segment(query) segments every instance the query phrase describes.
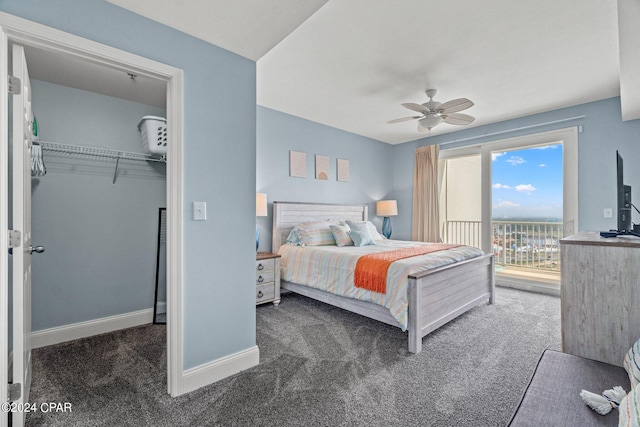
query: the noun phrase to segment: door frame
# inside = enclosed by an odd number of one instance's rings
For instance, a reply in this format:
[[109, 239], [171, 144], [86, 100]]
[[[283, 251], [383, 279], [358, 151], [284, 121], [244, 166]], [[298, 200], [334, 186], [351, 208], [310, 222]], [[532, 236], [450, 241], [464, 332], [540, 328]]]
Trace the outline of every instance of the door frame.
[[[8, 106], [9, 97], [7, 80], [8, 70], [8, 45], [13, 42], [63, 54], [69, 54], [101, 65], [155, 78], [167, 82], [166, 104], [169, 144], [167, 148], [166, 176], [167, 228], [167, 373], [168, 393], [173, 397], [183, 393], [183, 266], [183, 95], [183, 70], [124, 51], [5, 13], [0, 11], [0, 105]], [[8, 162], [8, 114], [0, 114], [0, 253], [8, 254], [8, 187], [7, 180]], [[8, 279], [7, 274], [8, 256], [3, 254], [0, 258], [0, 311], [0, 342], [8, 342]], [[7, 355], [0, 351], [0, 402], [6, 402], [7, 390], [2, 384], [7, 384]], [[0, 417], [0, 427], [6, 426], [4, 417]]]
[[578, 219], [578, 126], [562, 129], [477, 144], [449, 149], [441, 148], [439, 160], [478, 154], [481, 156], [481, 186], [482, 190], [481, 203], [481, 249], [487, 253], [492, 252], [491, 220], [492, 214], [492, 191], [491, 187], [492, 163], [491, 153], [497, 151], [508, 151], [546, 145], [556, 142], [563, 144], [563, 232], [565, 236], [579, 232]]

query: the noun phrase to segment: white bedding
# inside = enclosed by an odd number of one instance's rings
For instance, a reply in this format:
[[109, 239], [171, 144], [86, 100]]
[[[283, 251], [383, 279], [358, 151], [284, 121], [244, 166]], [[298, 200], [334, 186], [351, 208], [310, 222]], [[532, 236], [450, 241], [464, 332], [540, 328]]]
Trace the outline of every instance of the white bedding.
[[392, 240], [381, 240], [374, 245], [361, 247], [347, 246], [343, 247], [333, 246], [297, 246], [289, 244], [282, 245], [278, 253], [282, 256], [280, 264], [282, 280], [308, 286], [339, 295], [374, 303], [386, 307], [398, 322], [403, 331], [407, 329], [407, 299], [408, 275], [420, 271], [432, 269], [479, 256], [484, 253], [478, 248], [463, 246], [400, 260], [391, 264], [388, 271], [386, 293], [384, 294], [354, 287], [354, 273], [357, 259], [363, 255], [422, 245], [428, 245], [429, 243]]

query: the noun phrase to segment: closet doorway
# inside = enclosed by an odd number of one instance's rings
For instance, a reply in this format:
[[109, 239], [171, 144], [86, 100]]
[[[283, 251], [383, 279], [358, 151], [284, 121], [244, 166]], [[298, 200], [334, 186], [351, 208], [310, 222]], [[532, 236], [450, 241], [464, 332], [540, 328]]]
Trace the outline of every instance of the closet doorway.
[[[168, 148], [164, 199], [168, 213], [167, 236], [167, 308], [168, 316], [167, 327], [168, 391], [173, 396], [181, 394], [182, 370], [182, 333], [181, 320], [182, 268], [181, 261], [182, 247], [181, 214], [182, 196], [182, 71], [174, 68], [18, 18], [2, 14], [0, 20], [2, 43], [0, 50], [3, 64], [8, 64], [10, 46], [20, 44], [33, 54], [28, 62], [57, 58], [60, 63], [71, 61], [82, 62], [90, 68], [101, 67], [113, 73], [123, 74], [132, 81], [147, 79], [161, 86], [168, 120], [168, 140], [172, 142]], [[126, 184], [126, 180], [136, 175], [135, 168], [115, 170], [118, 159], [111, 159], [108, 182], [113, 188]], [[154, 236], [147, 253], [152, 261], [149, 308], [153, 309], [153, 293], [155, 282], [155, 257], [156, 207], [148, 216]], [[88, 252], [99, 249], [102, 230], [94, 228], [95, 233], [75, 239]], [[107, 171], [103, 165], [96, 171], [85, 165], [57, 166], [52, 162], [50, 167], [68, 168], [68, 173], [81, 171], [91, 178], [100, 178]], [[4, 232], [8, 224], [7, 204], [9, 188], [3, 185], [0, 189], [0, 226]], [[43, 224], [59, 215], [65, 216], [65, 207], [71, 201], [61, 196], [54, 205], [57, 212], [42, 212]], [[49, 106], [50, 118], [42, 118], [38, 136], [44, 139], [45, 128], [52, 129], [62, 124], [56, 122], [56, 109]], [[66, 90], [63, 85], [36, 79], [36, 92], [44, 93], [50, 90]], [[8, 119], [4, 116], [0, 122], [0, 134], [4, 156], [7, 144]], [[4, 80], [0, 85], [0, 103], [9, 104], [8, 83]], [[57, 321], [64, 325], [71, 305], [58, 308]], [[97, 124], [87, 133], [85, 142], [106, 129]], [[9, 303], [7, 294], [3, 292], [0, 296], [0, 310], [6, 314]], [[96, 266], [86, 262], [78, 262], [72, 267], [78, 270], [90, 270]], [[108, 300], [125, 299], [117, 291], [100, 295]], [[6, 375], [8, 359], [4, 354], [0, 359], [3, 381]], [[8, 277], [4, 272], [0, 280], [0, 288], [7, 289]], [[36, 195], [45, 188], [36, 182], [33, 189]], [[137, 172], [140, 180], [152, 180], [148, 174]], [[7, 331], [7, 316], [2, 316], [2, 330]], [[115, 207], [105, 203], [100, 207], [107, 211]], [[3, 239], [0, 250], [7, 251], [7, 241]], [[127, 243], [126, 238], [122, 243], [121, 252], [126, 252]], [[6, 398], [6, 390], [2, 390], [0, 398]], [[72, 88], [81, 91], [84, 96], [88, 90]], [[109, 95], [98, 94], [107, 98], [117, 98]], [[90, 81], [85, 74], [81, 81]], [[3, 171], [2, 179], [6, 182], [7, 177]], [[66, 124], [72, 128], [77, 122]], [[63, 246], [57, 250], [63, 251], [68, 248]], [[98, 268], [95, 278], [101, 274]], [[66, 230], [72, 234], [77, 230]], [[14, 341], [22, 337], [14, 336]], [[137, 116], [135, 123], [142, 118]], [[9, 339], [4, 333], [3, 339]]]

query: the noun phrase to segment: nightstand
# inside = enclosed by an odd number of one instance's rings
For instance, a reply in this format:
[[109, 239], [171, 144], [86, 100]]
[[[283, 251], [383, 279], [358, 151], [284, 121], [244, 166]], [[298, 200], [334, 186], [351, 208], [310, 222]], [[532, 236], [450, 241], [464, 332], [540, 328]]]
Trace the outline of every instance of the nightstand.
[[256, 305], [271, 302], [277, 307], [280, 302], [280, 270], [279, 263], [280, 255], [267, 252], [258, 252], [256, 255]]

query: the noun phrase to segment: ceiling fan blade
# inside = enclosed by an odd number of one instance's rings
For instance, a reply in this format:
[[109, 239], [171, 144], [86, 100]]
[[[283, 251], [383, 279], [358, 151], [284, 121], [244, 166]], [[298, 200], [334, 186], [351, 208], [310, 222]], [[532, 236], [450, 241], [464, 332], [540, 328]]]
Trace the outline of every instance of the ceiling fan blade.
[[453, 113], [464, 110], [473, 106], [474, 104], [473, 102], [465, 98], [458, 98], [441, 104], [438, 108], [438, 112]]
[[443, 117], [443, 121], [448, 124], [457, 125], [467, 125], [473, 122], [475, 118], [469, 115], [458, 113], [447, 114]]
[[386, 122], [386, 123], [391, 124], [406, 121], [414, 119], [418, 119], [424, 116], [412, 116], [410, 117], [405, 117], [391, 120]]
[[419, 123], [417, 128], [418, 132], [427, 132], [431, 131], [429, 129], [422, 126], [423, 125], [421, 125]]
[[411, 110], [419, 112], [426, 113], [430, 112], [430, 110], [422, 105], [414, 103], [402, 103], [401, 105]]

